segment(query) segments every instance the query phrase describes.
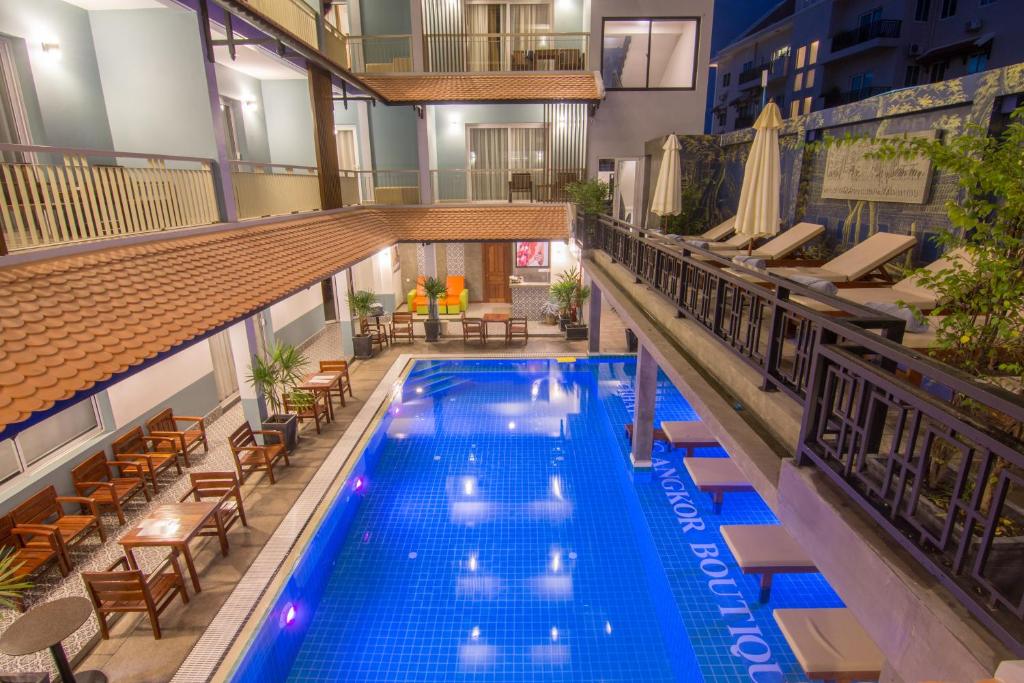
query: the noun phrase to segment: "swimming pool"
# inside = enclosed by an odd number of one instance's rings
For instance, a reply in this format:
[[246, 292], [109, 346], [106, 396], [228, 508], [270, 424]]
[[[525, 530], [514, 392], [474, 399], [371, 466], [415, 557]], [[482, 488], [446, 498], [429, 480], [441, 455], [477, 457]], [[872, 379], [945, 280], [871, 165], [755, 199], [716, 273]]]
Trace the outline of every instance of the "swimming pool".
[[[232, 680], [473, 681], [779, 681], [803, 678], [771, 616], [773, 607], [839, 607], [842, 603], [819, 574], [777, 576], [770, 605], [759, 605], [757, 579], [739, 573], [718, 532], [719, 525], [777, 522], [756, 493], [732, 494], [721, 515], [712, 515], [710, 499], [696, 492], [680, 462], [681, 452], [656, 452], [651, 472], [632, 471], [623, 427], [631, 418], [635, 360], [631, 357], [597, 357], [586, 360], [417, 360], [393, 398], [357, 463], [234, 671]], [[655, 420], [698, 420], [687, 401], [663, 376], [659, 378]], [[724, 457], [721, 449], [703, 449], [701, 457]]]

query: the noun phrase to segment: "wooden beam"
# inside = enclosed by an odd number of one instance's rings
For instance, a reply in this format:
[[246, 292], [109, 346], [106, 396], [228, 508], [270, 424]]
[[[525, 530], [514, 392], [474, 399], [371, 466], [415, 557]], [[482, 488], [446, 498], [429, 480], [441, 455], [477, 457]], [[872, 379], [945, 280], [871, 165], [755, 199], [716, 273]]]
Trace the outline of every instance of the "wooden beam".
[[335, 137], [334, 104], [331, 73], [310, 63], [307, 67], [314, 126], [314, 135], [322, 208], [324, 210], [343, 207], [343, 203], [336, 141]]

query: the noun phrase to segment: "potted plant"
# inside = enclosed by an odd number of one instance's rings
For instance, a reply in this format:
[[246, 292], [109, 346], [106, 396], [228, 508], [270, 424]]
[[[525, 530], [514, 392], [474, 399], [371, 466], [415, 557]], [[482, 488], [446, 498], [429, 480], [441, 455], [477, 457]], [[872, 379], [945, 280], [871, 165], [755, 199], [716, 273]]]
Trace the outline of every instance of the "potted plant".
[[285, 446], [290, 452], [298, 443], [297, 416], [285, 413], [283, 409], [283, 399], [286, 394], [292, 392], [301, 379], [303, 370], [309, 361], [303, 353], [290, 344], [276, 343], [268, 351], [265, 357], [255, 356], [250, 366], [248, 380], [249, 384], [264, 396], [272, 413], [262, 421], [262, 429], [281, 431], [285, 437]]
[[569, 197], [583, 216], [583, 221], [585, 236], [584, 244], [590, 244], [597, 217], [603, 213], [610, 213], [610, 187], [608, 183], [597, 179], [590, 179], [567, 184], [565, 190]]
[[572, 318], [570, 322], [566, 327], [566, 339], [571, 341], [576, 340], [586, 340], [589, 332], [583, 316], [583, 308], [584, 304], [591, 294], [591, 288], [583, 284], [581, 279], [577, 279], [572, 294]]
[[558, 303], [549, 299], [542, 304], [540, 312], [543, 319], [546, 324], [553, 325], [559, 323], [560, 312], [560, 308]]
[[11, 609], [18, 609], [21, 603], [21, 596], [24, 591], [32, 587], [31, 583], [24, 581], [16, 575], [24, 563], [16, 561], [15, 556], [16, 550], [11, 547], [3, 547], [0, 551], [0, 607]]
[[353, 349], [356, 357], [364, 359], [373, 357], [373, 348], [371, 338], [361, 333], [363, 326], [363, 322], [371, 313], [377, 297], [373, 291], [359, 290], [348, 294], [348, 303], [352, 312], [357, 316], [358, 324], [358, 330], [353, 336]]
[[438, 305], [438, 299], [446, 296], [447, 292], [446, 283], [438, 278], [434, 277], [429, 277], [424, 280], [422, 288], [428, 300], [428, 319], [424, 321], [425, 333], [425, 339], [429, 342], [435, 342], [439, 340], [441, 329], [441, 322], [439, 318]]
[[549, 291], [554, 303], [557, 308], [557, 317], [560, 330], [565, 331], [567, 325], [570, 321], [570, 311], [573, 299], [573, 292], [575, 288], [575, 282], [561, 277], [549, 287]]

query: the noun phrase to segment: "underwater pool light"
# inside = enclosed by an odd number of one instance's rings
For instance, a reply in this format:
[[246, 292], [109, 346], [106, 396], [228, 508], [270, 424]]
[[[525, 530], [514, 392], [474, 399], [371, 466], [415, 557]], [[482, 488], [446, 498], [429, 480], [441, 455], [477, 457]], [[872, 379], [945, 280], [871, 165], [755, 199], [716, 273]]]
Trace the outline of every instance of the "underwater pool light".
[[286, 604], [282, 614], [282, 625], [286, 627], [290, 626], [295, 622], [297, 615], [297, 611], [295, 605], [290, 602]]

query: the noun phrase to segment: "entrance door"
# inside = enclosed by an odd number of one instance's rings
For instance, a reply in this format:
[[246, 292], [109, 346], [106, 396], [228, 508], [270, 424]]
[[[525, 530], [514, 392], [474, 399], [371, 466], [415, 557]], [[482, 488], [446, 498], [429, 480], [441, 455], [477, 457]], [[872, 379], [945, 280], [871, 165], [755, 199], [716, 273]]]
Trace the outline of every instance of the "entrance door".
[[507, 242], [487, 243], [482, 244], [484, 272], [484, 301], [492, 303], [511, 303], [511, 294], [508, 279], [511, 272], [512, 254], [511, 243]]
[[637, 181], [638, 163], [637, 159], [616, 159], [615, 192], [613, 198], [613, 208], [614, 216], [620, 220], [627, 222], [633, 222], [635, 217], [635, 209], [637, 205], [636, 196], [638, 188]]

